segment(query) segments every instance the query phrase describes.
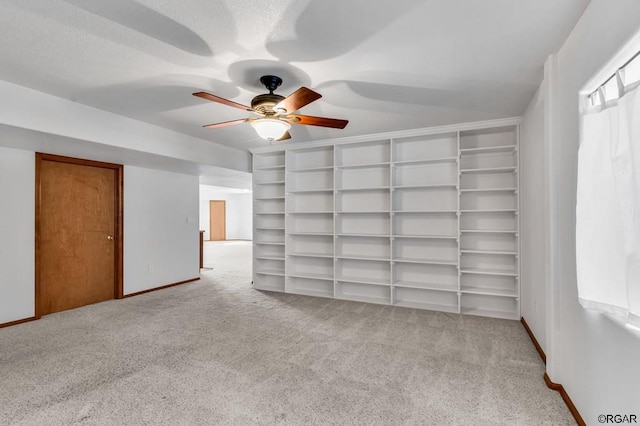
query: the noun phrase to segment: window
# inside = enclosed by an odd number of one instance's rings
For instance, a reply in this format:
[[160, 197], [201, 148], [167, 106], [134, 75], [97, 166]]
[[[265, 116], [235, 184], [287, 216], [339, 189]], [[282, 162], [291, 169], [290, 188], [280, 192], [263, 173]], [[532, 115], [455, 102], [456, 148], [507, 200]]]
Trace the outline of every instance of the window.
[[580, 148], [578, 158], [578, 184], [576, 214], [576, 236], [578, 291], [580, 303], [586, 308], [615, 315], [630, 325], [640, 328], [640, 88], [640, 54], [635, 54], [616, 73], [587, 95], [589, 101], [582, 112]]

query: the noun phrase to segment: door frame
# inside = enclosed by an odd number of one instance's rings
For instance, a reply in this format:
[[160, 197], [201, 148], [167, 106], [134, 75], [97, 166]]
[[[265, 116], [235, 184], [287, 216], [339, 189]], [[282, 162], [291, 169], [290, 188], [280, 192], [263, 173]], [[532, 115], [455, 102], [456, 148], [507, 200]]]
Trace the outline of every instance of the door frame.
[[40, 259], [41, 255], [40, 250], [40, 236], [41, 202], [41, 191], [42, 185], [41, 176], [41, 166], [43, 161], [50, 161], [95, 167], [110, 169], [115, 171], [114, 198], [115, 202], [114, 208], [115, 210], [115, 233], [114, 237], [115, 241], [114, 262], [114, 299], [123, 299], [123, 227], [124, 209], [123, 188], [124, 178], [122, 165], [43, 153], [36, 152], [35, 161], [35, 319], [41, 318], [40, 295]]

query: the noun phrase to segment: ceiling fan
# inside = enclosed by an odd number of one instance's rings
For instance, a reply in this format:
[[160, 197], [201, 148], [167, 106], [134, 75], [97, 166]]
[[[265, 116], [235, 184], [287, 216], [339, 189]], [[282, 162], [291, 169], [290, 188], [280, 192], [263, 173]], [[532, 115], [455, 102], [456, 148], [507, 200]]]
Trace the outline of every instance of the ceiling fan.
[[219, 128], [249, 122], [261, 138], [271, 141], [280, 141], [292, 138], [289, 132], [292, 124], [307, 125], [343, 129], [348, 124], [346, 120], [295, 114], [294, 112], [320, 98], [320, 94], [305, 87], [300, 88], [287, 97], [273, 93], [282, 83], [282, 78], [271, 75], [265, 75], [260, 78], [260, 82], [265, 86], [269, 93], [257, 95], [252, 99], [250, 107], [235, 102], [206, 92], [197, 92], [193, 95], [204, 99], [258, 114], [261, 117], [251, 117], [202, 126], [208, 128]]

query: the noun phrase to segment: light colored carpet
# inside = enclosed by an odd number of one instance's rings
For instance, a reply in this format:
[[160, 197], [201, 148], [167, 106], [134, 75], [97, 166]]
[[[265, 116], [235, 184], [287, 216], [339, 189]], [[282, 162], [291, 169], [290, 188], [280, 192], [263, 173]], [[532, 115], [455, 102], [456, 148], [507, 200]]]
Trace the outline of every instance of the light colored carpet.
[[45, 317], [40, 320], [0, 330], [0, 425], [96, 425], [313, 424], [518, 425], [575, 424], [558, 393], [547, 389], [543, 381], [543, 365], [519, 322], [256, 291], [250, 287], [250, 242], [207, 243], [205, 265], [214, 269], [204, 272], [200, 281], [119, 301], [111, 301]]

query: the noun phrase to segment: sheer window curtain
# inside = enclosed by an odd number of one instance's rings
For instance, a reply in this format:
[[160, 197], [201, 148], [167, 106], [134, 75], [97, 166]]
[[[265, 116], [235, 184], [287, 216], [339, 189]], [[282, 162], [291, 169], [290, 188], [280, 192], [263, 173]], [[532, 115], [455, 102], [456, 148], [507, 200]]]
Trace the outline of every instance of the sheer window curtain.
[[615, 315], [623, 318], [630, 325], [640, 328], [640, 91], [638, 82], [625, 86], [623, 82], [623, 72], [619, 71], [616, 77], [619, 94], [618, 99], [606, 101], [603, 89], [599, 89], [600, 105], [586, 108], [582, 116], [580, 148], [578, 158], [578, 177], [576, 219], [576, 237], [578, 293], [580, 303], [585, 308]]

